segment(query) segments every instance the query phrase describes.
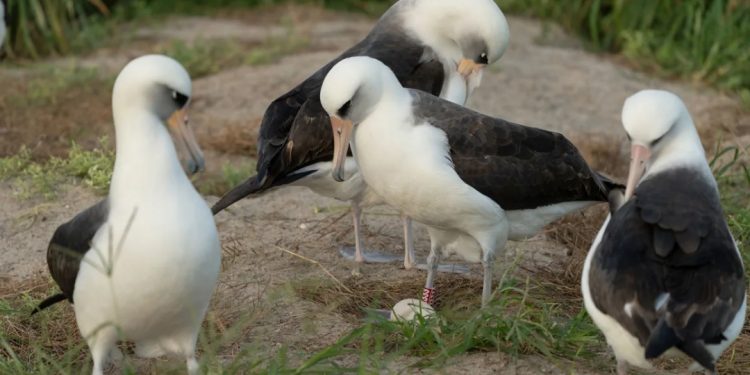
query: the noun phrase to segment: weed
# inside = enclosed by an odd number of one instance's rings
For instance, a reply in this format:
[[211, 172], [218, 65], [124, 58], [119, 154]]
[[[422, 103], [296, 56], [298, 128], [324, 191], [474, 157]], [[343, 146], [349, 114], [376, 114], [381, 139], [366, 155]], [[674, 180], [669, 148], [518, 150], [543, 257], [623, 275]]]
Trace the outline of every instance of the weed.
[[103, 138], [100, 142], [100, 147], [90, 151], [81, 149], [77, 144], [73, 143], [66, 158], [59, 158], [53, 157], [42, 163], [32, 161], [28, 149], [22, 147], [18, 154], [0, 159], [0, 179], [15, 178], [14, 188], [17, 194], [24, 200], [36, 195], [40, 195], [47, 199], [56, 198], [61, 183], [71, 178], [79, 180], [99, 194], [105, 194], [108, 190], [114, 165], [114, 152], [107, 150], [105, 146], [107, 140]]
[[58, 104], [58, 100], [62, 94], [67, 92], [73, 88], [89, 88], [88, 90], [92, 91], [101, 86], [110, 86], [111, 82], [101, 76], [97, 69], [92, 67], [85, 67], [75, 63], [65, 65], [57, 65], [53, 66], [43, 65], [37, 69], [38, 73], [29, 81], [24, 92], [11, 96], [9, 99], [13, 105], [20, 106], [29, 105], [34, 107], [54, 105]]
[[280, 58], [305, 48], [309, 44], [309, 40], [303, 36], [293, 32], [287, 32], [283, 36], [270, 38], [262, 45], [253, 49], [244, 62], [250, 65], [261, 65], [271, 63], [276, 61]]
[[181, 62], [190, 74], [193, 79], [195, 79], [213, 74], [229, 68], [241, 65], [246, 56], [241, 45], [234, 41], [230, 40], [204, 40], [200, 39], [190, 44], [180, 41], [175, 41], [165, 48], [160, 51], [160, 53], [167, 55]]
[[243, 181], [255, 171], [255, 160], [241, 163], [228, 163], [222, 166], [220, 174], [216, 175], [208, 175], [200, 177], [196, 182], [196, 187], [198, 191], [205, 195], [221, 195], [225, 193], [230, 189], [236, 186]]
[[71, 52], [76, 35], [90, 24], [92, 13], [108, 14], [109, 10], [102, 0], [37, 0], [33, 1], [21, 0], [8, 0], [7, 7], [7, 14], [9, 30], [8, 41], [5, 51], [9, 53], [11, 57], [23, 57], [38, 58], [42, 56], [57, 54], [65, 54]]

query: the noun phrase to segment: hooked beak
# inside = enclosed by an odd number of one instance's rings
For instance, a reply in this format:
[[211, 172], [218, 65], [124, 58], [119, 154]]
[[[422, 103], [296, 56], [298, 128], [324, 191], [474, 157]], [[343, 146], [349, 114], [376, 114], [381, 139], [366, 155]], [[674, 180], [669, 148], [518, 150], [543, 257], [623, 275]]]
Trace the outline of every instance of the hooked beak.
[[182, 161], [184, 169], [188, 175], [192, 175], [204, 169], [205, 163], [202, 152], [196, 141], [194, 134], [188, 124], [187, 106], [174, 112], [167, 121], [169, 130], [172, 136], [178, 152]]
[[482, 70], [486, 65], [477, 63], [469, 59], [462, 59], [459, 63], [457, 69], [459, 73], [466, 79], [468, 80], [470, 76], [477, 73], [482, 71]]
[[633, 144], [631, 147], [631, 162], [626, 187], [625, 200], [629, 199], [633, 194], [636, 186], [642, 177], [646, 167], [646, 162], [650, 159], [651, 152], [648, 147], [638, 144]]
[[483, 71], [487, 65], [477, 63], [469, 59], [462, 59], [459, 63], [457, 69], [458, 73], [462, 76], [466, 84], [467, 92], [467, 97], [480, 85]]
[[332, 116], [331, 119], [334, 141], [334, 151], [332, 176], [336, 181], [341, 182], [345, 181], [344, 170], [345, 161], [349, 146], [353, 125], [351, 121]]

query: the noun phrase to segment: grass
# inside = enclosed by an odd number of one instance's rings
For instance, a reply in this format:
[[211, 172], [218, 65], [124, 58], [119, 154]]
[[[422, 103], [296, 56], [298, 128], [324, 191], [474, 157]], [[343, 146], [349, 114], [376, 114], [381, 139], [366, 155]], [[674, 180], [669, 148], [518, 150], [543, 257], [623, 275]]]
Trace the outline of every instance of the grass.
[[218, 174], [209, 174], [199, 177], [195, 182], [196, 187], [199, 192], [204, 195], [214, 195], [221, 196], [253, 174], [255, 170], [255, 160], [241, 163], [230, 163], [224, 164]]
[[[128, 22], [156, 20], [177, 14], [197, 14], [204, 15], [213, 13], [220, 9], [254, 8], [296, 2], [291, 0], [162, 0], [158, 1], [140, 0], [33, 0], [9, 0], [7, 11], [9, 36], [3, 48], [7, 57], [15, 61], [31, 59], [35, 60], [50, 56], [62, 56], [74, 53], [82, 53], [102, 45], [118, 34], [114, 32], [117, 26]], [[303, 0], [302, 3], [317, 5], [332, 9], [362, 12], [373, 15], [382, 14], [392, 2], [385, 0], [365, 1], [361, 0]]]
[[34, 73], [23, 92], [10, 96], [9, 100], [12, 105], [37, 107], [53, 105], [57, 105], [63, 94], [75, 88], [89, 88], [92, 93], [102, 86], [112, 87], [113, 80], [104, 78], [95, 67], [83, 66], [74, 62], [69, 64], [44, 65], [33, 67]]
[[[387, 321], [378, 315], [370, 314], [364, 323], [334, 344], [314, 354], [297, 370], [303, 371], [344, 373], [348, 371], [364, 373], [381, 372], [388, 369], [390, 364], [408, 362], [409, 367], [439, 369], [451, 358], [474, 352], [504, 352], [514, 357], [535, 354], [545, 356], [548, 360], [562, 362], [592, 358], [592, 354], [603, 350], [597, 330], [582, 311], [569, 316], [561, 305], [549, 302], [536, 284], [527, 277], [520, 279], [506, 272], [498, 284], [493, 301], [486, 307], [478, 310], [481, 281], [445, 275], [437, 280], [441, 296], [436, 306], [440, 312], [436, 317], [424, 320], [420, 318], [413, 322]], [[343, 314], [361, 315], [363, 307], [374, 308], [393, 305], [402, 296], [421, 290], [422, 280], [406, 280], [388, 283], [361, 281], [352, 277], [342, 285], [305, 279], [294, 285], [298, 296], [331, 306]], [[359, 362], [352, 368], [335, 370], [346, 356], [359, 356]], [[367, 290], [367, 293], [351, 294], [352, 290]]]
[[688, 0], [675, 2], [671, 0], [577, 0], [566, 2], [547, 0], [497, 0], [504, 10], [532, 15], [554, 21], [586, 38], [592, 48], [600, 50], [621, 53], [633, 64], [640, 68], [660, 73], [667, 76], [686, 78], [693, 81], [706, 82], [718, 88], [737, 93], [746, 103], [750, 104], [750, 3], [742, 0]]
[[27, 199], [33, 196], [40, 195], [49, 200], [56, 197], [63, 182], [72, 180], [81, 182], [92, 189], [98, 194], [105, 194], [108, 190], [114, 163], [114, 153], [106, 148], [106, 139], [102, 139], [100, 147], [92, 150], [84, 150], [73, 142], [66, 158], [53, 157], [44, 162], [36, 162], [32, 160], [30, 151], [23, 146], [17, 154], [8, 157], [0, 158], [0, 180], [12, 179], [15, 192], [21, 199]]
[[158, 52], [172, 57], [181, 63], [190, 74], [192, 79], [196, 79], [218, 73], [231, 68], [243, 65], [262, 65], [272, 63], [285, 56], [296, 52], [308, 46], [309, 40], [305, 37], [295, 32], [293, 28], [288, 27], [286, 32], [281, 36], [271, 37], [259, 45], [245, 46], [236, 41], [227, 39], [212, 39], [208, 40], [200, 39], [190, 43], [178, 40], [172, 41], [168, 46], [161, 48]]

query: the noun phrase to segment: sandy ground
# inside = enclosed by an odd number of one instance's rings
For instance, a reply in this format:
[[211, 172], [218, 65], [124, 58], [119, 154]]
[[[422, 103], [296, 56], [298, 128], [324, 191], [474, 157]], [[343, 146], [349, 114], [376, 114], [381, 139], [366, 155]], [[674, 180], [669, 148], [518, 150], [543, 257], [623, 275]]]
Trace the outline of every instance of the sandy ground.
[[[227, 315], [257, 309], [258, 320], [248, 333], [247, 342], [263, 342], [269, 352], [283, 345], [297, 352], [311, 351], [333, 342], [357, 324], [358, 318], [305, 299], [290, 291], [294, 282], [327, 278], [320, 265], [342, 280], [351, 279], [352, 264], [338, 256], [338, 246], [354, 243], [346, 204], [317, 196], [302, 188], [289, 188], [267, 194], [261, 198], [243, 201], [216, 217], [225, 252], [221, 283], [213, 306]], [[609, 57], [587, 53], [575, 39], [537, 21], [510, 16], [511, 46], [499, 63], [487, 70], [483, 83], [468, 103], [472, 108], [513, 121], [563, 132], [585, 151], [587, 143], [602, 142], [624, 151], [624, 134], [618, 121], [623, 100], [637, 90], [654, 87], [672, 90], [684, 98], [703, 134], [726, 130], [746, 140], [750, 127], [750, 115], [740, 110], [737, 101], [700, 86], [664, 81], [632, 70]], [[177, 18], [139, 32], [153, 39], [237, 38], [252, 44], [289, 31], [289, 21], [312, 42], [305, 50], [270, 65], [237, 67], [195, 81], [192, 115], [201, 143], [210, 145], [213, 134], [239, 132], [253, 143], [259, 120], [267, 104], [366, 34], [374, 22], [370, 19], [301, 8], [276, 10], [271, 17]], [[0, 187], [0, 282], [23, 279], [46, 273], [45, 259], [46, 245], [56, 226], [101, 198], [80, 187], [70, 187], [53, 202], [36, 199], [19, 201], [7, 180]], [[469, 374], [556, 374], [589, 372], [533, 357], [512, 360], [499, 354], [477, 353], [457, 358], [436, 373]], [[392, 209], [378, 208], [366, 212], [366, 243], [369, 248], [386, 249], [398, 255], [402, 250], [400, 223]], [[518, 252], [529, 267], [564, 264], [566, 249], [542, 234], [527, 242], [510, 244], [508, 254], [497, 261], [506, 265]], [[137, 48], [106, 48], [80, 61], [116, 72], [127, 60], [143, 52]], [[387, 283], [406, 279], [423, 280], [422, 271], [405, 271], [397, 264], [364, 266], [362, 278]], [[247, 160], [240, 155], [227, 155], [208, 146], [209, 168], [218, 168], [221, 162]], [[624, 160], [591, 160], [595, 155], [587, 154], [592, 164], [617, 175]], [[417, 228], [418, 255], [423, 261], [429, 245], [424, 229]], [[19, 75], [16, 68], [0, 68], [0, 77], [7, 79]], [[400, 298], [417, 297], [422, 289], [416, 289]], [[320, 266], [290, 254], [295, 253], [318, 262]], [[479, 277], [479, 268], [473, 267], [469, 278]], [[206, 197], [210, 204], [218, 197]], [[395, 372], [410, 372], [399, 367]]]

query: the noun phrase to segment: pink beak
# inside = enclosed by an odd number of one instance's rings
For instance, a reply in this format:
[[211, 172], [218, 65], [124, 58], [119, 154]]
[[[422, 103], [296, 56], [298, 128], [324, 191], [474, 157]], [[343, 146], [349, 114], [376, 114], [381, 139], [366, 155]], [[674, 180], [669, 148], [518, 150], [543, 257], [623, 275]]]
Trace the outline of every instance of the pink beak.
[[631, 160], [629, 172], [626, 186], [625, 199], [629, 199], [633, 194], [636, 186], [641, 179], [645, 170], [646, 164], [650, 157], [651, 152], [648, 147], [634, 143], [631, 147]]

